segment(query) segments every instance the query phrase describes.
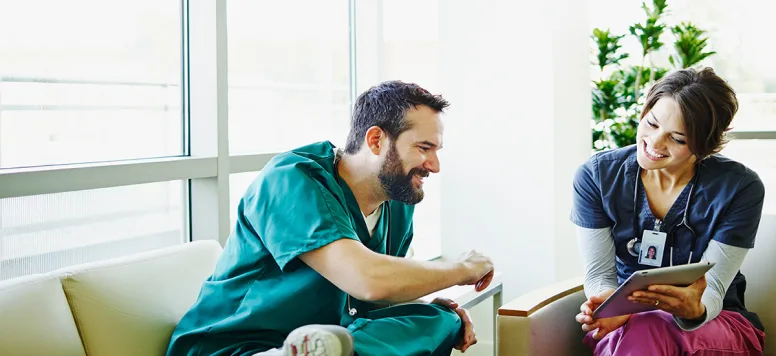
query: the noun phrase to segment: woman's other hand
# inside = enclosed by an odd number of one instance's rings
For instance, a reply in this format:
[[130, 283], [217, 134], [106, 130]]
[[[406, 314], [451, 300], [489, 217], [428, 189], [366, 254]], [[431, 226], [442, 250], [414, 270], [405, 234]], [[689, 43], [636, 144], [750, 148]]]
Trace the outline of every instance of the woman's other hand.
[[629, 298], [629, 300], [639, 303], [656, 306], [657, 308], [665, 311], [679, 318], [691, 320], [701, 318], [705, 312], [705, 306], [701, 303], [701, 298], [707, 286], [705, 275], [689, 286], [685, 287], [679, 287], [667, 285], [655, 285], [649, 286], [648, 291], [635, 291]]
[[596, 296], [591, 297], [584, 303], [580, 306], [580, 313], [576, 316], [576, 320], [580, 323], [583, 331], [588, 332], [595, 330], [595, 333], [592, 335], [595, 340], [600, 340], [612, 331], [616, 330], [626, 323], [630, 317], [630, 315], [626, 315], [608, 318], [596, 319], [592, 317], [593, 312], [616, 290], [612, 289], [609, 289]]

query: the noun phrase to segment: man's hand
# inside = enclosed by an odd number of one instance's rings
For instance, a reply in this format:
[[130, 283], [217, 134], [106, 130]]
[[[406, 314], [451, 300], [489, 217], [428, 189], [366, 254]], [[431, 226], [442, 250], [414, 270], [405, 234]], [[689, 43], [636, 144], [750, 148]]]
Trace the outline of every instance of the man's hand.
[[701, 303], [701, 298], [707, 286], [705, 275], [689, 286], [685, 287], [679, 287], [667, 285], [653, 285], [648, 288], [648, 291], [637, 291], [627, 298], [635, 302], [654, 306], [675, 316], [684, 319], [697, 319], [702, 317], [705, 312], [705, 306]]
[[580, 308], [580, 313], [576, 316], [576, 320], [582, 325], [582, 330], [586, 332], [596, 330], [593, 335], [593, 339], [600, 340], [612, 331], [616, 330], [626, 323], [629, 319], [631, 315], [626, 315], [608, 318], [596, 319], [592, 317], [593, 312], [616, 290], [612, 289], [609, 289], [596, 296], [589, 298], [589, 300], [582, 304]]
[[473, 324], [467, 310], [459, 307], [457, 303], [447, 298], [436, 298], [430, 303], [447, 307], [455, 311], [461, 319], [464, 329], [464, 333], [463, 337], [455, 347], [455, 349], [465, 352], [469, 347], [477, 343], [476, 337]]
[[475, 285], [475, 290], [479, 292], [487, 288], [492, 280], [494, 272], [492, 261], [487, 257], [473, 250], [472, 250], [459, 257], [459, 263], [461, 264], [464, 275], [464, 281], [460, 285]]

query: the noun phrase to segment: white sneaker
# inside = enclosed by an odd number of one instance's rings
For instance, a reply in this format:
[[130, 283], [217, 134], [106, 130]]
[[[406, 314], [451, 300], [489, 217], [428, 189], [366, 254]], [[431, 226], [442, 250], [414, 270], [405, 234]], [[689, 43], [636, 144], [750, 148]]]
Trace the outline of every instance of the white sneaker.
[[283, 354], [286, 356], [351, 356], [353, 353], [353, 339], [351, 334], [346, 328], [335, 325], [308, 325], [296, 329], [289, 334], [284, 343], [283, 348]]

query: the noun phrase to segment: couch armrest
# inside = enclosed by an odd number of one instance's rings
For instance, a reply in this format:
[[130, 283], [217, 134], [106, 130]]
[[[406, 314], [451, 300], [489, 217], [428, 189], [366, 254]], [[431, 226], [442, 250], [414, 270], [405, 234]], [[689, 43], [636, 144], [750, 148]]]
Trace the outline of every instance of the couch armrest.
[[538, 310], [562, 298], [583, 290], [583, 279], [580, 277], [566, 280], [532, 291], [511, 301], [499, 308], [498, 315], [521, 317], [528, 317]]
[[575, 318], [581, 304], [586, 300], [583, 289], [582, 278], [574, 278], [534, 290], [511, 301], [499, 308], [497, 316], [497, 341], [498, 355], [588, 355], [592, 352], [582, 344], [584, 333]]

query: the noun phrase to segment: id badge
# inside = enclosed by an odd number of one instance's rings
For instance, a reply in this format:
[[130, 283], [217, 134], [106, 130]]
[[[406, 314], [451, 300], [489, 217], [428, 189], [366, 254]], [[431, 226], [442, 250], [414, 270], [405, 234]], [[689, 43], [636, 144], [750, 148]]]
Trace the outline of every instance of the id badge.
[[663, 256], [667, 234], [664, 232], [660, 232], [652, 230], [644, 230], [639, 257], [639, 264], [657, 267], [662, 266]]

